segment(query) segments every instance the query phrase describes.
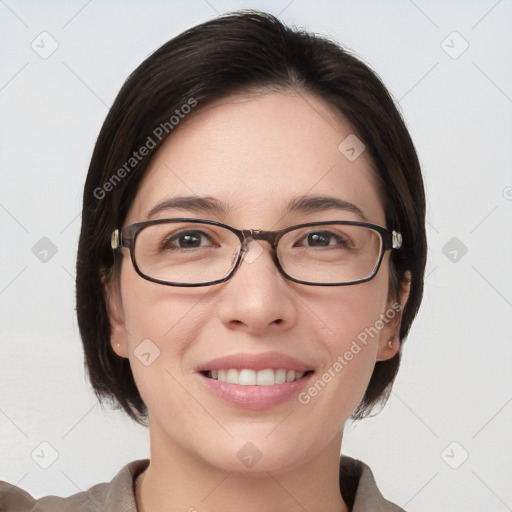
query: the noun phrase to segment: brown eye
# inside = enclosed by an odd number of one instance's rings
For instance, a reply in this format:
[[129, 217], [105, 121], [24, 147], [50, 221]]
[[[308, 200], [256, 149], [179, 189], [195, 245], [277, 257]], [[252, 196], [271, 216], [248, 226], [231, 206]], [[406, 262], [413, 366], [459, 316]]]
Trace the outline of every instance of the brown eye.
[[337, 246], [343, 248], [349, 248], [350, 244], [348, 239], [332, 232], [328, 231], [317, 231], [309, 233], [301, 239], [302, 242], [306, 240], [306, 244], [302, 243], [300, 245], [311, 247], [328, 247]]
[[[198, 230], [188, 230], [174, 233], [165, 239], [162, 243], [162, 250], [175, 249], [185, 249], [189, 248], [192, 249], [207, 246], [211, 239], [206, 233]], [[206, 244], [202, 244], [202, 241], [206, 241]]]

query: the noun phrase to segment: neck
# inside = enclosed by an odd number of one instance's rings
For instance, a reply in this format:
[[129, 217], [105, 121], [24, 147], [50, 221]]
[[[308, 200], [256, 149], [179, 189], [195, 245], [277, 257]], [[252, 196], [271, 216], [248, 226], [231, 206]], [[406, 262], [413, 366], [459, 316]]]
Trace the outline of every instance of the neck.
[[233, 471], [223, 471], [195, 458], [175, 444], [157, 442], [163, 437], [153, 435], [151, 428], [151, 453], [150, 464], [146, 471], [137, 479], [135, 492], [138, 512], [225, 512], [229, 510], [244, 510], [244, 512], [277, 511], [281, 512], [303, 510], [310, 512], [324, 511], [345, 512], [349, 511], [341, 496], [339, 488], [339, 460], [342, 432], [319, 454], [299, 467], [279, 472], [266, 471], [258, 474], [246, 474]]

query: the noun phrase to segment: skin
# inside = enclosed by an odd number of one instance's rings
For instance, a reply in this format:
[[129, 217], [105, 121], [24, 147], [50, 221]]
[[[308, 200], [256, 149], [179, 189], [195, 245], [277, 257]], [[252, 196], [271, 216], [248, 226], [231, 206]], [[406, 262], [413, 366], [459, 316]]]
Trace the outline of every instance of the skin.
[[[263, 251], [250, 263], [244, 263], [229, 281], [212, 286], [191, 288], [161, 286], [141, 278], [136, 273], [125, 248], [118, 288], [107, 290], [112, 330], [111, 346], [119, 356], [129, 358], [135, 380], [149, 411], [151, 461], [148, 470], [138, 478], [136, 497], [139, 511], [243, 511], [348, 510], [339, 492], [338, 472], [343, 426], [363, 396], [376, 361], [393, 357], [399, 349], [397, 335], [400, 320], [389, 322], [306, 406], [294, 399], [267, 410], [249, 411], [230, 406], [205, 390], [196, 371], [198, 365], [217, 357], [239, 352], [260, 353], [276, 350], [309, 363], [319, 377], [328, 370], [365, 328], [371, 326], [395, 303], [388, 298], [389, 252], [385, 254], [379, 273], [370, 282], [344, 287], [305, 286], [285, 279], [272, 262], [270, 246], [262, 241]], [[351, 163], [337, 148], [353, 130], [321, 99], [310, 94], [268, 92], [257, 96], [229, 97], [195, 113], [182, 122], [151, 163], [125, 221], [125, 226], [148, 219], [148, 212], [159, 202], [181, 194], [213, 197], [230, 205], [229, 213], [218, 216], [181, 210], [162, 211], [154, 218], [193, 217], [220, 221], [238, 228], [279, 229], [304, 222], [330, 220], [361, 220], [355, 213], [332, 210], [301, 214], [288, 214], [284, 208], [290, 199], [303, 194], [327, 194], [356, 204], [372, 223], [385, 226], [384, 206], [371, 164], [365, 153]], [[159, 348], [160, 356], [147, 367], [134, 356], [135, 348], [147, 337]], [[235, 455], [250, 440], [262, 454], [261, 459], [251, 468], [245, 467]], [[404, 305], [408, 297], [405, 290], [399, 301]], [[250, 251], [258, 250], [253, 241]]]

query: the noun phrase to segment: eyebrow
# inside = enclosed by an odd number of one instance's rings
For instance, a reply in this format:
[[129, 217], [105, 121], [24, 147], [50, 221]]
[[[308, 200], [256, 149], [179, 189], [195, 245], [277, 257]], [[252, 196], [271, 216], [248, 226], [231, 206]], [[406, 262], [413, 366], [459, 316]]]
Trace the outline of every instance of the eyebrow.
[[368, 221], [367, 217], [359, 207], [352, 203], [335, 197], [322, 195], [316, 195], [312, 196], [305, 195], [299, 196], [288, 203], [288, 211], [292, 213], [306, 213], [319, 211], [336, 210], [340, 210], [346, 212], [350, 212], [355, 214], [363, 220]]
[[[303, 195], [295, 198], [290, 201], [287, 206], [288, 213], [308, 213], [332, 210], [336, 210], [353, 213], [363, 220], [368, 222], [368, 218], [359, 207], [352, 203], [335, 197], [323, 195]], [[151, 209], [148, 215], [148, 220], [162, 211], [177, 209], [187, 210], [191, 212], [200, 213], [208, 213], [218, 216], [227, 214], [231, 211], [231, 207], [219, 200], [211, 197], [185, 196], [180, 196], [163, 201]]]
[[165, 210], [176, 209], [188, 210], [197, 213], [208, 213], [218, 215], [227, 214], [231, 209], [223, 202], [211, 197], [187, 196], [179, 196], [162, 202], [151, 209], [148, 215], [148, 219], [150, 219], [158, 213]]

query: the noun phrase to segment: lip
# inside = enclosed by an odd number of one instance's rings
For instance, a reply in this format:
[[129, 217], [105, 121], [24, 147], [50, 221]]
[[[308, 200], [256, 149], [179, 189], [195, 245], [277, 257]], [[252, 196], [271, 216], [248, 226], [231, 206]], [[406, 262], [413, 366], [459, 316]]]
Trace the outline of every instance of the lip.
[[[299, 360], [278, 352], [268, 352], [259, 354], [240, 353], [217, 358], [199, 366], [197, 370], [200, 381], [210, 393], [230, 405], [241, 409], [254, 410], [260, 410], [269, 409], [295, 398], [309, 383], [314, 373], [312, 367]], [[257, 371], [269, 368], [274, 369], [285, 369], [309, 372], [300, 379], [295, 381], [265, 386], [231, 384], [208, 378], [204, 373], [210, 370], [233, 369], [241, 370], [245, 368]]]
[[213, 359], [199, 366], [196, 371], [202, 372], [210, 370], [218, 371], [224, 369], [235, 369], [240, 370], [245, 368], [257, 371], [267, 369], [284, 369], [305, 372], [313, 369], [311, 366], [299, 360], [279, 352], [267, 352], [259, 354], [239, 353]]

